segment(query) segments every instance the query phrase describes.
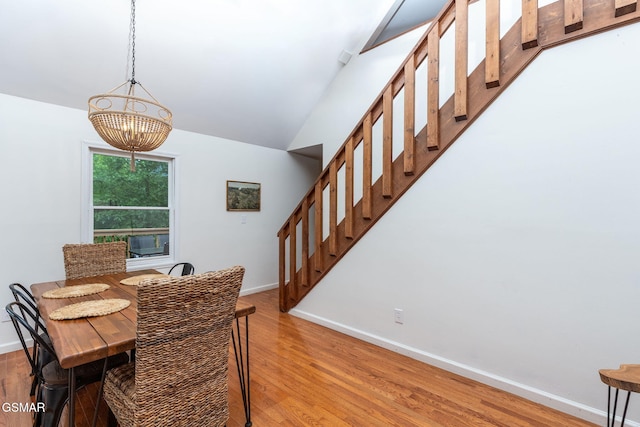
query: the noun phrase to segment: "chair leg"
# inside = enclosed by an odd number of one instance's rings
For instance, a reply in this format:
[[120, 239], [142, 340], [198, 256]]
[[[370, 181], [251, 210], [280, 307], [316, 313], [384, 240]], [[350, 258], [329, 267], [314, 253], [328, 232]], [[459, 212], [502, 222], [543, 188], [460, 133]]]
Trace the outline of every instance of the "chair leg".
[[[33, 427], [40, 427], [41, 425], [42, 414], [40, 411], [36, 411], [33, 415]], [[39, 382], [36, 387], [35, 394], [35, 402], [38, 403], [42, 402], [42, 386]]]
[[68, 391], [68, 387], [48, 387], [44, 384], [42, 392], [42, 400], [45, 405], [45, 412], [41, 414], [41, 423], [42, 427], [57, 427], [67, 400]]
[[36, 375], [32, 374], [33, 377], [30, 392], [30, 396], [35, 396], [36, 387], [37, 387], [38, 378]]

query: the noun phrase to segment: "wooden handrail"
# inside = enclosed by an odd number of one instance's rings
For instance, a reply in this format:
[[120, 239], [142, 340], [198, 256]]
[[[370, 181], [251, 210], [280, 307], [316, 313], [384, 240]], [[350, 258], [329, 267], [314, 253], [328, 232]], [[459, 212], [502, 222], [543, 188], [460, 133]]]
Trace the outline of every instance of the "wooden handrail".
[[[500, 40], [500, 0], [486, 0], [485, 37], [485, 58], [471, 74], [467, 74], [469, 41], [468, 18], [469, 0], [451, 0], [443, 8], [372, 104], [279, 231], [279, 266], [280, 310], [287, 311], [300, 301], [324, 275], [437, 159], [542, 50], [620, 26], [640, 21], [636, 0], [565, 0], [540, 7], [537, 0], [522, 0], [522, 16]], [[448, 101], [440, 105], [441, 82], [440, 75], [440, 40], [455, 22], [454, 64], [454, 91]], [[394, 100], [401, 91], [404, 95], [403, 153], [392, 159]], [[381, 160], [382, 168], [380, 179], [373, 183], [373, 126], [380, 118], [382, 126]], [[426, 126], [416, 133], [415, 127], [416, 101], [418, 96], [426, 96]], [[425, 62], [427, 72], [427, 94], [416, 94], [416, 71]], [[356, 149], [361, 149], [362, 163], [361, 177], [354, 176]], [[362, 179], [362, 198], [354, 201], [357, 178]], [[343, 195], [344, 217], [339, 223], [339, 195]], [[323, 201], [327, 189], [329, 202], [327, 207]], [[339, 182], [340, 170], [345, 178]]]

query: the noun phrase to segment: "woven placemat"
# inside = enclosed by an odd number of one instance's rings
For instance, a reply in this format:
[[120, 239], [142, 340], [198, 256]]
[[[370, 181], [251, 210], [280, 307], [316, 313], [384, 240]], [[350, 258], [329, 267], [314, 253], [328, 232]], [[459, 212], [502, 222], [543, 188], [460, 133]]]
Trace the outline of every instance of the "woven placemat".
[[49, 318], [53, 320], [66, 320], [107, 315], [122, 310], [130, 305], [130, 301], [125, 299], [102, 299], [98, 300], [86, 301], [65, 306], [55, 310], [49, 314]]
[[131, 277], [124, 279], [123, 279], [119, 282], [124, 285], [136, 286], [142, 281], [146, 279], [159, 278], [167, 278], [172, 277], [166, 274], [161, 274], [157, 273], [159, 274], [144, 274]]
[[41, 297], [46, 298], [57, 299], [60, 298], [70, 298], [84, 296], [98, 293], [110, 288], [109, 284], [99, 283], [93, 283], [91, 284], [77, 285], [54, 289], [43, 293]]

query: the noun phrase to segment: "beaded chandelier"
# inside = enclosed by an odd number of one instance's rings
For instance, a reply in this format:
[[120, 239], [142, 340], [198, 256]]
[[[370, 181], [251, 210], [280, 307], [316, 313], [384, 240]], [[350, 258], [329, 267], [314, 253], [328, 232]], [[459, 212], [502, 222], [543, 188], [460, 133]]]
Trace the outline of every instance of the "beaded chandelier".
[[[170, 110], [158, 102], [135, 78], [135, 0], [131, 1], [130, 43], [131, 61], [131, 78], [105, 94], [101, 94], [90, 97], [88, 101], [89, 107], [88, 117], [101, 138], [113, 147], [131, 153], [131, 168], [135, 171], [135, 152], [144, 152], [156, 149], [165, 141], [172, 128], [172, 114]], [[144, 92], [144, 97], [135, 96], [136, 85]], [[125, 93], [117, 93], [125, 88]]]

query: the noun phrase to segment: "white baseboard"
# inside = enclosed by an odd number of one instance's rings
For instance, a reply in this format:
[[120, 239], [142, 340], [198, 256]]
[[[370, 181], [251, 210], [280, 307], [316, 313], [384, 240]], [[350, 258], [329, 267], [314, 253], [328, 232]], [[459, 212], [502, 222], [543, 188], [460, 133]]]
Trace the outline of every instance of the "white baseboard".
[[[13, 341], [15, 342], [3, 343], [5, 344], [0, 344], [0, 354], [10, 353], [11, 352], [19, 350], [22, 350], [22, 346], [20, 342], [21, 341]], [[32, 344], [32, 340], [30, 338], [29, 340], [25, 340], [28, 347], [29, 345], [29, 348]]]
[[275, 284], [268, 284], [247, 289], [241, 289], [240, 294], [240, 296], [248, 295], [278, 288], [278, 283], [273, 283]]
[[[513, 394], [529, 400], [588, 421], [600, 425], [606, 424], [607, 415], [605, 411], [578, 403], [533, 387], [484, 371], [417, 349], [373, 335], [295, 308], [289, 311], [290, 314], [364, 341], [448, 371]], [[640, 423], [630, 420], [625, 420], [625, 425], [640, 427]]]

